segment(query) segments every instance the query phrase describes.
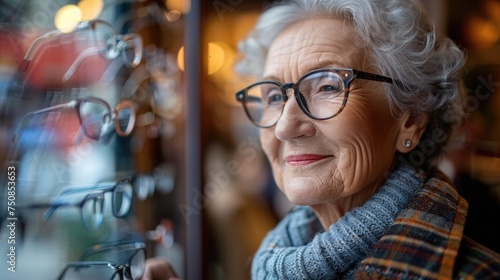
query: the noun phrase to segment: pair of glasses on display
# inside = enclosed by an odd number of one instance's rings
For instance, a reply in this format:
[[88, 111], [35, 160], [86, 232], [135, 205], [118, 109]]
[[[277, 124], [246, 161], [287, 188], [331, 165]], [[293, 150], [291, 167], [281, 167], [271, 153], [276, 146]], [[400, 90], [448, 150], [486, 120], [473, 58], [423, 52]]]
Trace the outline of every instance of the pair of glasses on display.
[[[30, 46], [22, 62], [19, 67], [19, 70], [23, 72], [27, 71], [36, 51], [41, 43], [68, 36], [73, 35], [86, 44], [89, 44], [96, 54], [98, 53], [103, 55], [106, 59], [111, 60], [117, 58], [124, 49], [124, 36], [117, 36], [114, 32], [113, 27], [105, 21], [101, 20], [92, 20], [79, 23], [73, 29], [63, 30], [53, 30], [35, 39]], [[141, 58], [140, 57], [133, 59], [133, 62], [138, 64]], [[142, 48], [142, 41], [140, 47]], [[142, 53], [142, 49], [139, 51]]]
[[115, 280], [139, 280], [144, 273], [146, 258], [146, 245], [142, 242], [132, 242], [128, 243], [113, 243], [96, 245], [86, 250], [81, 257], [79, 261], [67, 263], [64, 268], [56, 279], [61, 280], [83, 280], [92, 279]]
[[16, 129], [12, 138], [12, 143], [18, 143], [22, 135], [25, 128], [33, 117], [33, 116], [54, 111], [69, 109], [76, 109], [80, 125], [80, 129], [75, 142], [79, 143], [84, 134], [92, 140], [100, 140], [110, 133], [114, 127], [117, 134], [121, 136], [127, 136], [132, 132], [135, 122], [136, 115], [135, 113], [137, 104], [128, 100], [124, 100], [117, 104], [113, 111], [109, 104], [105, 101], [101, 99], [93, 97], [88, 97], [70, 101], [70, 102], [54, 106], [31, 112], [25, 115]]
[[[123, 35], [116, 35], [117, 41], [116, 46], [117, 52], [117, 56], [120, 52], [122, 55], [122, 63], [129, 67], [137, 67], [140, 63], [142, 59], [143, 45], [142, 39], [138, 34], [134, 33], [131, 33]], [[63, 82], [67, 82], [75, 73], [86, 58], [97, 55], [105, 53], [106, 51], [97, 46], [88, 48], [81, 52], [63, 76]], [[113, 76], [117, 75], [109, 72], [117, 72], [117, 67], [111, 67], [111, 65], [102, 76]], [[117, 57], [115, 57], [105, 56], [109, 59], [113, 59]], [[110, 70], [109, 68], [114, 68]]]
[[128, 180], [122, 180], [117, 182], [108, 182], [100, 184], [96, 186], [88, 187], [70, 187], [63, 190], [52, 203], [33, 204], [19, 208], [22, 209], [33, 209], [48, 208], [43, 215], [45, 220], [50, 219], [58, 208], [76, 207], [80, 208], [80, 214], [82, 223], [85, 229], [90, 230], [97, 230], [102, 224], [104, 216], [105, 194], [111, 192], [111, 207], [113, 216], [117, 218], [122, 218], [126, 216], [131, 208], [133, 191], [132, 183]]
[[181, 81], [180, 71], [177, 65], [175, 58], [163, 51], [162, 49], [149, 46], [145, 49], [145, 63], [135, 69], [127, 80], [123, 85], [121, 92], [124, 93], [123, 97], [127, 98], [131, 98], [148, 101], [153, 113], [163, 119], [173, 119], [179, 115], [182, 110], [182, 99], [180, 87]]
[[87, 186], [73, 186], [63, 189], [57, 196], [54, 202], [46, 204], [34, 204], [19, 208], [24, 209], [31, 209], [48, 208], [44, 214], [44, 219], [47, 220], [54, 214], [57, 209], [68, 207], [76, 207], [80, 208], [80, 215], [83, 226], [88, 230], [97, 230], [102, 224], [105, 213], [104, 214], [105, 197], [106, 193], [111, 193], [111, 207], [113, 216], [117, 218], [125, 218], [131, 209], [132, 201], [132, 197], [134, 193], [139, 200], [144, 200], [149, 197], [154, 193], [155, 185], [155, 179], [150, 175], [137, 175], [129, 178], [122, 179], [114, 182], [102, 182], [95, 185]]

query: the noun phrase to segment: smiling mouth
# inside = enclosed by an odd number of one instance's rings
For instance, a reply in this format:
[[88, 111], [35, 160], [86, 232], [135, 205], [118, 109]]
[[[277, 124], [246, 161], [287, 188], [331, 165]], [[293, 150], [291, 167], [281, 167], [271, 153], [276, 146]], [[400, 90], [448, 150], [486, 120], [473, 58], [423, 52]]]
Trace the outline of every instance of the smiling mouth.
[[333, 157], [331, 155], [327, 155], [307, 154], [303, 154], [301, 155], [289, 156], [285, 158], [286, 163], [292, 166], [302, 166], [312, 164], [327, 158]]

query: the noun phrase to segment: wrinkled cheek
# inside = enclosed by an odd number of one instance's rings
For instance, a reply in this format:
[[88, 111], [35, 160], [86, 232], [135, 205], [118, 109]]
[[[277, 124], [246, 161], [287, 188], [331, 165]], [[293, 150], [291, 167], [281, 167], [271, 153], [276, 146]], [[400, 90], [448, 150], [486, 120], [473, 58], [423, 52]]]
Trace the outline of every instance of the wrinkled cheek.
[[[363, 153], [357, 146], [353, 144], [352, 146], [346, 147], [343, 148], [338, 159], [337, 172], [334, 176], [337, 177], [337, 180], [342, 181], [345, 186], [349, 186], [353, 184], [356, 177], [356, 173], [360, 171], [360, 164], [363, 165], [368, 163], [368, 160]], [[358, 174], [358, 176], [362, 176], [362, 174]]]
[[279, 155], [279, 149], [280, 147], [279, 142], [274, 136], [273, 132], [269, 130], [265, 131], [261, 130], [260, 137], [261, 142], [263, 150], [271, 166], [272, 170], [273, 176], [277, 185], [281, 188], [283, 182], [282, 179], [283, 173], [282, 166], [280, 166]]
[[262, 148], [268, 160], [272, 163], [273, 159], [273, 152], [275, 149], [274, 147], [275, 145], [272, 140], [272, 136], [269, 132], [261, 130], [260, 137]]

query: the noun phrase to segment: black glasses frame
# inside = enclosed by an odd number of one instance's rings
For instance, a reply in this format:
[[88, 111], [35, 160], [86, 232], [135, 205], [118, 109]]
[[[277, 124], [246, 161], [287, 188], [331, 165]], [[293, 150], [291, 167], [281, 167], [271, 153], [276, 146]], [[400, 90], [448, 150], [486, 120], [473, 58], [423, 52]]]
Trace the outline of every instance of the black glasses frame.
[[[80, 258], [80, 261], [67, 263], [65, 267], [58, 277], [58, 280], [64, 279], [64, 276], [69, 269], [74, 267], [75, 268], [82, 269], [96, 267], [108, 267], [115, 270], [110, 279], [113, 279], [118, 274], [121, 280], [127, 279], [132, 280], [139, 280], [143, 275], [145, 267], [142, 267], [140, 273], [133, 279], [132, 270], [132, 261], [138, 254], [142, 254], [144, 263], [146, 259], [146, 245], [142, 242], [135, 241], [137, 242], [115, 242], [104, 244], [98, 244], [86, 249]], [[126, 251], [133, 251], [126, 264], [118, 264], [114, 262], [106, 261], [85, 261], [92, 255], [114, 250], [121, 252]]]
[[[273, 126], [277, 123], [283, 112], [284, 104], [281, 110], [280, 115], [275, 122], [269, 125], [261, 125], [256, 122], [251, 115], [246, 102], [247, 98], [250, 98], [247, 93], [253, 87], [263, 84], [274, 84], [281, 89], [283, 100], [283, 105], [288, 99], [287, 90], [293, 89], [294, 96], [301, 110], [309, 117], [316, 120], [324, 120], [334, 118], [342, 112], [346, 105], [349, 93], [349, 89], [351, 82], [355, 79], [360, 79], [376, 81], [393, 84], [394, 83], [399, 87], [403, 89], [402, 84], [398, 81], [388, 77], [380, 75], [357, 70], [348, 68], [321, 68], [309, 72], [305, 74], [295, 83], [292, 82], [283, 84], [273, 80], [266, 80], [255, 83], [237, 92], [235, 95], [236, 100], [242, 104], [246, 114], [253, 124], [261, 128], [269, 128]], [[339, 73], [344, 85], [344, 95], [341, 107], [337, 113], [332, 116], [321, 118], [313, 116], [309, 111], [303, 95], [299, 90], [301, 83], [310, 76], [322, 72], [331, 72], [338, 73], [343, 72], [347, 74], [341, 75]]]
[[78, 261], [76, 262], [68, 262], [57, 278], [57, 280], [60, 280], [64, 279], [65, 275], [70, 268], [83, 269], [95, 267], [107, 267], [114, 270], [113, 274], [110, 276], [109, 280], [114, 280], [117, 274], [118, 274], [121, 280], [129, 279], [134, 280], [138, 280], [141, 278], [135, 279], [132, 278], [131, 273], [130, 264], [120, 265], [112, 262], [102, 261]]

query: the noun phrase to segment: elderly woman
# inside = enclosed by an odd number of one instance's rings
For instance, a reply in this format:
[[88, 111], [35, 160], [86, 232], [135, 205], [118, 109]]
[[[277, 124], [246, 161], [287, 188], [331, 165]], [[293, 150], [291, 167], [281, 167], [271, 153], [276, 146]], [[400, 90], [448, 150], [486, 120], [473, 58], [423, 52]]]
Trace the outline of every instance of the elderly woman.
[[436, 164], [450, 138], [453, 129], [464, 116], [464, 101], [460, 78], [460, 70], [464, 63], [464, 56], [461, 50], [447, 38], [438, 38], [420, 6], [410, 0], [293, 0], [277, 4], [262, 14], [255, 28], [241, 44], [240, 49], [244, 56], [237, 69], [241, 73], [259, 77], [260, 81], [235, 93], [250, 120], [259, 127], [263, 149], [271, 164], [276, 183], [292, 203], [299, 205], [290, 213], [267, 235], [254, 258], [252, 266], [252, 279], [353, 279], [368, 278], [403, 279], [500, 278], [500, 256], [462, 235], [468, 203], [459, 196], [450, 181], [436, 169]]

